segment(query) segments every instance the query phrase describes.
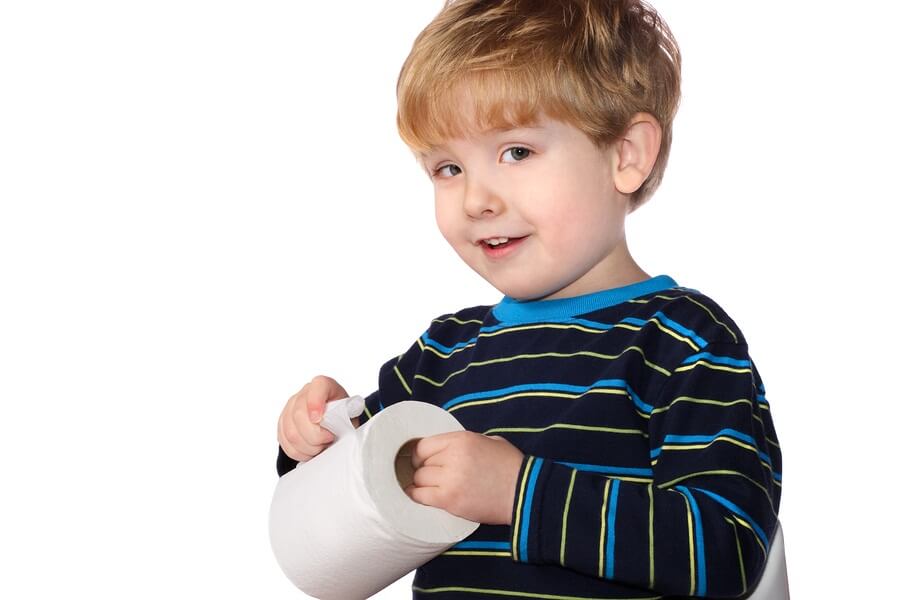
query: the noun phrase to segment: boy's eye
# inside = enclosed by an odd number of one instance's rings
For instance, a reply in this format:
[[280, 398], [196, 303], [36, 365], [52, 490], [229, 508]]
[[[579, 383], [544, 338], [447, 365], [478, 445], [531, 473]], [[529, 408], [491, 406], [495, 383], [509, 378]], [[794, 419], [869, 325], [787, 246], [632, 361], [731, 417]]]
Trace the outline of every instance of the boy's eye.
[[501, 158], [509, 153], [515, 162], [518, 162], [528, 157], [532, 153], [529, 149], [522, 147], [512, 147], [503, 152]]
[[[512, 159], [512, 162], [519, 162], [531, 155], [532, 151], [523, 147], [513, 147], [504, 151], [501, 156], [501, 161], [508, 153]], [[433, 170], [432, 177], [452, 177], [462, 171], [456, 164], [446, 164]], [[506, 163], [511, 161], [502, 161]]]
[[437, 168], [433, 172], [433, 176], [437, 177], [440, 176], [454, 176], [443, 172], [447, 169], [452, 169], [450, 168], [456, 169], [457, 172], [461, 172], [461, 169], [457, 165], [453, 164], [448, 164]]

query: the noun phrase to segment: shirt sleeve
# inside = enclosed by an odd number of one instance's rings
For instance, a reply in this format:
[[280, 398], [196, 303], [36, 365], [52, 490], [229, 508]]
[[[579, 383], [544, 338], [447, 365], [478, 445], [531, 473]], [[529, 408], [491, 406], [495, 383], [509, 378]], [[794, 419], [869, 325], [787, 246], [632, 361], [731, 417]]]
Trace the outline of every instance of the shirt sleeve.
[[[381, 368], [379, 372], [378, 388], [365, 399], [365, 408], [359, 419], [360, 426], [366, 422], [382, 409], [394, 403], [410, 399], [412, 395], [411, 383], [418, 365], [422, 352], [421, 336], [406, 352], [387, 361]], [[297, 466], [298, 462], [287, 455], [279, 445], [276, 467], [279, 478]]]
[[612, 579], [671, 595], [737, 597], [753, 587], [762, 572], [777, 521], [780, 486], [781, 456], [761, 382], [744, 344], [712, 344], [684, 359], [673, 371], [667, 384], [650, 404], [632, 399], [639, 414], [647, 420], [652, 483], [575, 469], [548, 458], [527, 456], [520, 470], [510, 531], [513, 560], [525, 563], [556, 564], [594, 577]]
[[413, 380], [421, 358], [423, 345], [420, 337], [410, 347], [406, 352], [388, 361], [379, 369], [378, 388], [365, 399], [365, 407], [363, 412], [360, 416], [360, 426], [386, 407], [399, 402], [412, 399]]

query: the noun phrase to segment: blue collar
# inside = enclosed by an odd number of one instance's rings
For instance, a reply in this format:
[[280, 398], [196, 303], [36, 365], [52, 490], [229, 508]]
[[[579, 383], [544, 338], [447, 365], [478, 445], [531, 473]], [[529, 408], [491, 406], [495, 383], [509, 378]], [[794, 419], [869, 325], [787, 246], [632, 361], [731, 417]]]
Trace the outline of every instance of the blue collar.
[[521, 301], [505, 296], [492, 310], [494, 317], [500, 322], [533, 322], [565, 319], [602, 309], [645, 295], [676, 287], [677, 283], [668, 275], [660, 275], [641, 282], [569, 298], [532, 301]]

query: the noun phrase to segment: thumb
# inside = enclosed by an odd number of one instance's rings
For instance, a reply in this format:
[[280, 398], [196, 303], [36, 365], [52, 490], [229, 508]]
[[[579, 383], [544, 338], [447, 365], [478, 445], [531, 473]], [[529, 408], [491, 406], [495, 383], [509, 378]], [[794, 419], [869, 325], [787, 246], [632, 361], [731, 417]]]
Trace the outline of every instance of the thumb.
[[307, 404], [308, 415], [310, 422], [317, 424], [321, 422], [324, 412], [324, 406], [325, 402], [324, 399], [310, 398]]
[[346, 397], [348, 393], [334, 379], [324, 376], [317, 376], [310, 382], [309, 393], [307, 403], [308, 414], [311, 422], [316, 423], [320, 422], [324, 413], [326, 402]]

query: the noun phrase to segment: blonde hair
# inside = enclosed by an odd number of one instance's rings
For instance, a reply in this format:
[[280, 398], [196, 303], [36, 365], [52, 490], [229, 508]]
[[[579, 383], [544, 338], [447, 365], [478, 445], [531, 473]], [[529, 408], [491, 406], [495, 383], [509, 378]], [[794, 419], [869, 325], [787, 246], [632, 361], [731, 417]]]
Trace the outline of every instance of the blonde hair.
[[[532, 126], [541, 113], [579, 128], [599, 147], [606, 147], [623, 134], [632, 116], [639, 112], [651, 113], [662, 127], [661, 147], [655, 164], [645, 183], [631, 195], [632, 210], [649, 198], [662, 180], [671, 145], [672, 124], [680, 98], [680, 50], [668, 27], [654, 9], [640, 0], [447, 0], [439, 14], [418, 36], [400, 72], [397, 85], [397, 126], [402, 139], [418, 157], [447, 140], [487, 129]], [[471, 98], [477, 123], [462, 123], [459, 117], [459, 91]]]

